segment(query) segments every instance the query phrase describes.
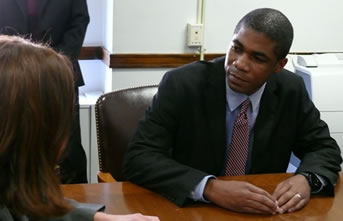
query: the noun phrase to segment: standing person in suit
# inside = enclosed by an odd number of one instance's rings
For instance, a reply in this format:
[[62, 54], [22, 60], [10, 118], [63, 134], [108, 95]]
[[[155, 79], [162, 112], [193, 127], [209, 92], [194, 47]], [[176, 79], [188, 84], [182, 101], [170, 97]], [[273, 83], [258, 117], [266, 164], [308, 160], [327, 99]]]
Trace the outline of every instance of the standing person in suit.
[[58, 171], [62, 183], [87, 183], [86, 155], [81, 143], [78, 91], [78, 87], [84, 85], [78, 59], [85, 35], [89, 19], [88, 10], [86, 0], [0, 0], [0, 33], [8, 35], [17, 35], [26, 37], [38, 42], [43, 42], [48, 44], [57, 51], [66, 55], [71, 59], [74, 69], [74, 78], [75, 84], [74, 89], [76, 94], [75, 107], [75, 115], [73, 119], [73, 127], [70, 138], [67, 145], [65, 153], [60, 163]]
[[34, 44], [19, 37], [0, 35], [0, 165], [0, 172], [1, 176], [0, 183], [0, 220], [63, 220], [70, 221], [74, 220], [117, 221], [158, 221], [157, 217], [144, 216], [140, 214], [124, 215], [112, 215], [99, 212], [94, 209], [85, 208], [81, 204], [74, 201], [64, 199], [60, 186], [59, 180], [54, 169], [65, 148], [72, 126], [72, 122], [74, 107], [74, 83], [72, 65], [67, 57], [56, 53], [53, 49]]
[[[209, 62], [199, 61], [167, 72], [160, 83], [158, 91], [131, 141], [124, 163], [124, 173], [127, 179], [159, 193], [180, 206], [196, 201], [211, 202], [229, 210], [246, 213], [269, 214], [292, 212], [303, 208], [309, 201], [311, 194], [322, 194], [333, 195], [336, 182], [342, 161], [339, 148], [335, 140], [330, 136], [327, 124], [320, 119], [320, 114], [310, 99], [301, 78], [283, 68], [287, 62], [287, 56], [293, 40], [293, 28], [286, 16], [275, 9], [264, 8], [251, 11], [240, 20], [236, 27], [225, 58], [219, 58]], [[217, 180], [215, 176], [286, 172], [292, 151], [302, 161], [294, 176], [281, 182], [272, 194], [247, 182]]]

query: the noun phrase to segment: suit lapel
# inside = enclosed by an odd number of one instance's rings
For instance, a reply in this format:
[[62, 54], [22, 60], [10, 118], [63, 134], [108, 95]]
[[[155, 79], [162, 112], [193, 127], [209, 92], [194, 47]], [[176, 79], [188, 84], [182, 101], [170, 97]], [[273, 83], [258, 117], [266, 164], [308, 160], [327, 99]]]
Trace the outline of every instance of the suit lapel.
[[222, 168], [224, 162], [225, 150], [225, 114], [226, 106], [225, 83], [225, 76], [224, 63], [223, 59], [218, 61], [214, 62], [212, 67], [209, 71], [208, 86], [204, 92], [204, 101], [208, 124], [209, 128], [208, 132], [210, 133], [211, 141], [212, 141], [215, 160], [216, 166], [216, 170], [219, 172]]
[[251, 170], [251, 173], [258, 173], [260, 166], [264, 164], [261, 160], [263, 155], [268, 154], [268, 148], [275, 121], [275, 111], [278, 104], [277, 88], [273, 77], [267, 82], [266, 87], [261, 99], [260, 105], [260, 109], [255, 123], [254, 130], [254, 135]]
[[[46, 6], [48, 1], [50, 0], [40, 0], [40, 15], [42, 15], [42, 13]], [[61, 0], [57, 0], [59, 1]]]
[[26, 4], [26, 0], [15, 0], [16, 3], [20, 9], [20, 11], [26, 18], [27, 13], [25, 12], [27, 11], [26, 7], [27, 9]]

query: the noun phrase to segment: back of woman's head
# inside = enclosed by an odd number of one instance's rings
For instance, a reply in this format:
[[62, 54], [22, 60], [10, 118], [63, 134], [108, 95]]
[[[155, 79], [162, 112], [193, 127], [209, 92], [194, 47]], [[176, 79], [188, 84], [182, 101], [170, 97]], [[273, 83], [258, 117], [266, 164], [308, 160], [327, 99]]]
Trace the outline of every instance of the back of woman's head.
[[19, 37], [0, 36], [0, 172], [1, 176], [0, 183], [0, 206], [7, 206], [14, 215], [26, 215], [30, 217], [40, 217], [59, 216], [69, 211], [69, 206], [65, 204], [59, 186], [59, 182], [54, 170], [56, 164], [62, 148], [68, 136], [72, 119], [74, 98], [72, 69], [71, 64], [66, 57], [55, 52], [50, 48], [32, 43]]

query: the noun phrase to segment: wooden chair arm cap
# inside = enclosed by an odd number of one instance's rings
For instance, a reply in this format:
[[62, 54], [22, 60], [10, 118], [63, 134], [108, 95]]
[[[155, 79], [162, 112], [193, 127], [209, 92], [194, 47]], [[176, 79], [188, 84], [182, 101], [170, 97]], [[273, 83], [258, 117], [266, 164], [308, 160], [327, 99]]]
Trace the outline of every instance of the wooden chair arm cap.
[[106, 172], [99, 171], [97, 174], [98, 182], [100, 183], [113, 182], [117, 182], [110, 173], [106, 173]]

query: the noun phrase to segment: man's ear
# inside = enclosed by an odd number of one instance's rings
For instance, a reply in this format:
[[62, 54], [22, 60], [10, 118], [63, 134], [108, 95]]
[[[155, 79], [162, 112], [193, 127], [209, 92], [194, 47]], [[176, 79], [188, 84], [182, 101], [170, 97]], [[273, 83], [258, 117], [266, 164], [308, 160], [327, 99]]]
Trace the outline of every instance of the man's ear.
[[275, 73], [279, 73], [284, 67], [287, 63], [288, 61], [288, 59], [286, 58], [284, 58], [278, 61], [277, 62], [276, 66], [275, 67]]

